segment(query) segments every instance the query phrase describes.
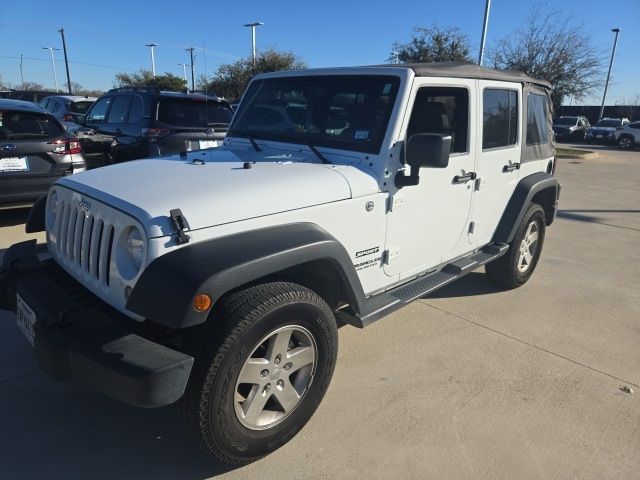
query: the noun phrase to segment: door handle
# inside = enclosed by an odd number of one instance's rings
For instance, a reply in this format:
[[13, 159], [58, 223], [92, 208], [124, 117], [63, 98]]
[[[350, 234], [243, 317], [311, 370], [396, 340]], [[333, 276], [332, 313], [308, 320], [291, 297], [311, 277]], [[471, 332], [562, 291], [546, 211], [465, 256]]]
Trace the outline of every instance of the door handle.
[[512, 171], [520, 169], [520, 163], [509, 163], [508, 165], [504, 165], [502, 171], [504, 173], [512, 172]]
[[470, 172], [464, 175], [457, 175], [453, 177], [453, 183], [456, 184], [462, 184], [476, 179], [478, 175], [474, 172]]

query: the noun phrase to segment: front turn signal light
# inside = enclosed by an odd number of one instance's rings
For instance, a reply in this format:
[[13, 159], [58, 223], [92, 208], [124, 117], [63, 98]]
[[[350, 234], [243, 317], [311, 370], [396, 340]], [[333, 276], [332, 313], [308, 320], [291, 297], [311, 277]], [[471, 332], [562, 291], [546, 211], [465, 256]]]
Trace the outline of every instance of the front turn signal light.
[[210, 308], [212, 304], [212, 300], [209, 295], [202, 293], [198, 293], [194, 298], [193, 303], [193, 307], [195, 311], [201, 312], [205, 312]]

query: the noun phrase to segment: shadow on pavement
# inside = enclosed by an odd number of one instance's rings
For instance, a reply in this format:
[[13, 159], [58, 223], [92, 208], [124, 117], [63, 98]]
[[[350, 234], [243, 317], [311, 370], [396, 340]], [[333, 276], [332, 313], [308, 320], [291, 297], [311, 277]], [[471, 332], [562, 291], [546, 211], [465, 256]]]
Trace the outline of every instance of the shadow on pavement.
[[0, 312], [0, 479], [46, 479], [109, 479], [200, 480], [221, 474], [231, 469], [212, 460], [194, 446], [184, 432], [172, 407], [156, 409], [140, 409], [121, 404], [71, 385], [54, 382], [38, 369], [31, 348], [16, 326], [14, 316], [5, 311]]
[[0, 227], [4, 227], [20, 225], [25, 223], [27, 219], [28, 215], [30, 211], [30, 207], [25, 208], [20, 208], [12, 209], [0, 210]]
[[601, 219], [594, 216], [581, 214], [579, 213], [574, 213], [574, 211], [564, 210], [558, 210], [556, 215], [558, 216], [556, 217], [572, 220], [588, 222], [597, 222]]
[[422, 297], [423, 299], [434, 298], [446, 298], [465, 297], [490, 294], [503, 291], [505, 290], [491, 283], [487, 277], [483, 272], [471, 272], [460, 279], [442, 288], [431, 294]]

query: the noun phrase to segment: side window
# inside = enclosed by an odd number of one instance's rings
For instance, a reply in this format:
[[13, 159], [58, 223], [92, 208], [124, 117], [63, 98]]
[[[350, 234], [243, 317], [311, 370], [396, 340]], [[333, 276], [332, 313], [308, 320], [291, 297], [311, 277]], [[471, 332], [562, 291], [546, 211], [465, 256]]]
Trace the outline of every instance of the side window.
[[143, 105], [141, 97], [133, 96], [129, 112], [129, 116], [128, 123], [133, 124], [138, 122], [142, 119], [143, 115]]
[[112, 124], [124, 124], [127, 118], [132, 97], [127, 95], [121, 95], [115, 97], [115, 98], [107, 119], [107, 123]]
[[418, 133], [437, 133], [451, 135], [452, 139], [451, 153], [468, 152], [469, 99], [469, 91], [464, 88], [423, 87], [417, 93], [407, 131], [407, 138]]
[[534, 145], [548, 143], [547, 113], [548, 109], [547, 97], [542, 95], [529, 93], [527, 100], [527, 126], [526, 139], [527, 145]]
[[47, 109], [47, 104], [48, 104], [50, 100], [49, 98], [45, 98], [39, 102], [39, 105], [46, 109]]
[[87, 119], [87, 123], [104, 123], [106, 119], [106, 114], [113, 100], [113, 97], [106, 97], [98, 100], [91, 110], [89, 114]]
[[50, 112], [55, 113], [59, 110], [60, 106], [59, 102], [56, 100], [50, 100], [49, 104], [49, 108], [48, 108]]
[[482, 149], [489, 149], [516, 145], [518, 133], [518, 98], [517, 91], [511, 90], [486, 88], [483, 92], [483, 138]]

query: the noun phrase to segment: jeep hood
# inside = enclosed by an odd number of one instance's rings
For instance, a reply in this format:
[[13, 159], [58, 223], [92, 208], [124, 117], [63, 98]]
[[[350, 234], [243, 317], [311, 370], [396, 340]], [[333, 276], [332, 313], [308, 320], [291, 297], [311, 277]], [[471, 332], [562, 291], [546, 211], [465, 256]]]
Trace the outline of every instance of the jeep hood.
[[269, 155], [263, 152], [233, 151], [224, 148], [190, 153], [186, 159], [177, 156], [165, 158], [139, 160], [92, 170], [61, 179], [58, 183], [132, 215], [144, 224], [150, 238], [173, 234], [169, 216], [170, 209], [180, 209], [189, 224], [189, 231], [352, 198], [352, 182], [367, 193], [377, 191], [377, 184], [373, 178], [351, 166], [318, 164], [301, 153], [291, 154]]

